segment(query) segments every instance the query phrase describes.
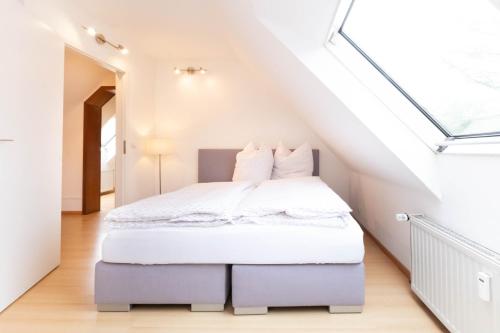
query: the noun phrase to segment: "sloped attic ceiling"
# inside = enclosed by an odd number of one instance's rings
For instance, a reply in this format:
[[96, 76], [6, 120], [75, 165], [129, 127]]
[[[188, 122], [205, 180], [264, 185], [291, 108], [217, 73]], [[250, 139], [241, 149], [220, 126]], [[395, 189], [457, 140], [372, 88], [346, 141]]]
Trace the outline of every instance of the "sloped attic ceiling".
[[334, 15], [339, 1], [323, 0], [310, 1], [300, 0], [276, 0], [270, 1], [258, 0], [238, 1], [222, 0], [219, 5], [226, 13], [232, 31], [231, 40], [240, 57], [254, 64], [256, 69], [264, 70], [282, 91], [283, 95], [288, 96], [302, 116], [346, 163], [356, 171], [429, 192], [439, 198], [440, 194], [436, 179], [435, 154], [417, 137], [377, 98], [369, 91], [324, 47]]
[[217, 59], [237, 57], [262, 75], [293, 105], [295, 110], [323, 139], [335, 153], [355, 171], [377, 177], [439, 195], [435, 180], [434, 153], [417, 138], [372, 94], [359, 82], [328, 52], [323, 45], [338, 4], [337, 0], [210, 0], [150, 0], [146, 1], [124, 0], [75, 0], [71, 1], [57, 0], [25, 0], [26, 7], [36, 13], [55, 16], [60, 12], [71, 13], [71, 17], [80, 20], [79, 24], [102, 27], [110, 39], [123, 43], [133, 51], [140, 52], [156, 58]]

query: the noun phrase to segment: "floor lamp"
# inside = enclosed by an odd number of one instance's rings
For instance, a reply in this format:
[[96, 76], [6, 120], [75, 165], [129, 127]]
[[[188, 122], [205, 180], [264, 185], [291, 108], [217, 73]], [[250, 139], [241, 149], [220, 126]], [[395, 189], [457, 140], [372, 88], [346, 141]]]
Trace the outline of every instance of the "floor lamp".
[[168, 145], [168, 140], [160, 138], [153, 138], [148, 141], [147, 146], [147, 152], [152, 155], [157, 155], [158, 157], [159, 169], [159, 191], [161, 195], [162, 193], [162, 171], [161, 162], [162, 156], [167, 154], [169, 146]]

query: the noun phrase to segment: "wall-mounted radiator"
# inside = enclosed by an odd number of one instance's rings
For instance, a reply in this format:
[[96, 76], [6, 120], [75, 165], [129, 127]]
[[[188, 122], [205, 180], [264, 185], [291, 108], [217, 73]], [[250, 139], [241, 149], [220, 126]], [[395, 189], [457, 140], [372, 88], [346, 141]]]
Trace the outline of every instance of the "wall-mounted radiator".
[[453, 232], [430, 221], [423, 216], [417, 215], [412, 215], [409, 220], [411, 225], [411, 288], [451, 332], [472, 333], [500, 333], [500, 255]]

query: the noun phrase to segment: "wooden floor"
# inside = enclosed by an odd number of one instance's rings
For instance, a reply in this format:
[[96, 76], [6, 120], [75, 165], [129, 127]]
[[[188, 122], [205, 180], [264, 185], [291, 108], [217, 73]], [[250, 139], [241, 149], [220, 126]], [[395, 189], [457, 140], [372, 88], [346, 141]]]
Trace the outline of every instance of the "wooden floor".
[[407, 279], [369, 237], [365, 239], [366, 249], [366, 305], [363, 314], [329, 314], [325, 308], [271, 308], [268, 315], [258, 316], [233, 316], [231, 306], [227, 305], [224, 313], [191, 313], [188, 306], [135, 306], [130, 313], [97, 313], [93, 301], [93, 281], [94, 265], [100, 256], [100, 244], [104, 235], [101, 220], [104, 213], [85, 216], [73, 215], [64, 215], [62, 221], [62, 256], [61, 265], [0, 315], [0, 333], [45, 332], [55, 333], [100, 332], [292, 332], [443, 332], [441, 326], [425, 311], [420, 303], [412, 296]]
[[104, 212], [111, 210], [115, 205], [115, 194], [114, 192], [103, 195], [101, 195], [100, 206], [101, 206], [101, 210]]

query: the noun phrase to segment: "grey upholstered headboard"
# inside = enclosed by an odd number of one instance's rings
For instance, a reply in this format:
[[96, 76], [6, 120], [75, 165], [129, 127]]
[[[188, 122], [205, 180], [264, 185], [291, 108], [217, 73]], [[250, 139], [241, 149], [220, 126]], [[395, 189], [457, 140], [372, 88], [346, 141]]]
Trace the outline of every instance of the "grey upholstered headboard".
[[[242, 149], [198, 149], [198, 182], [202, 183], [207, 182], [228, 181], [232, 180], [236, 159], [236, 154]], [[319, 149], [313, 149], [313, 157], [314, 165], [313, 176], [319, 176]]]

